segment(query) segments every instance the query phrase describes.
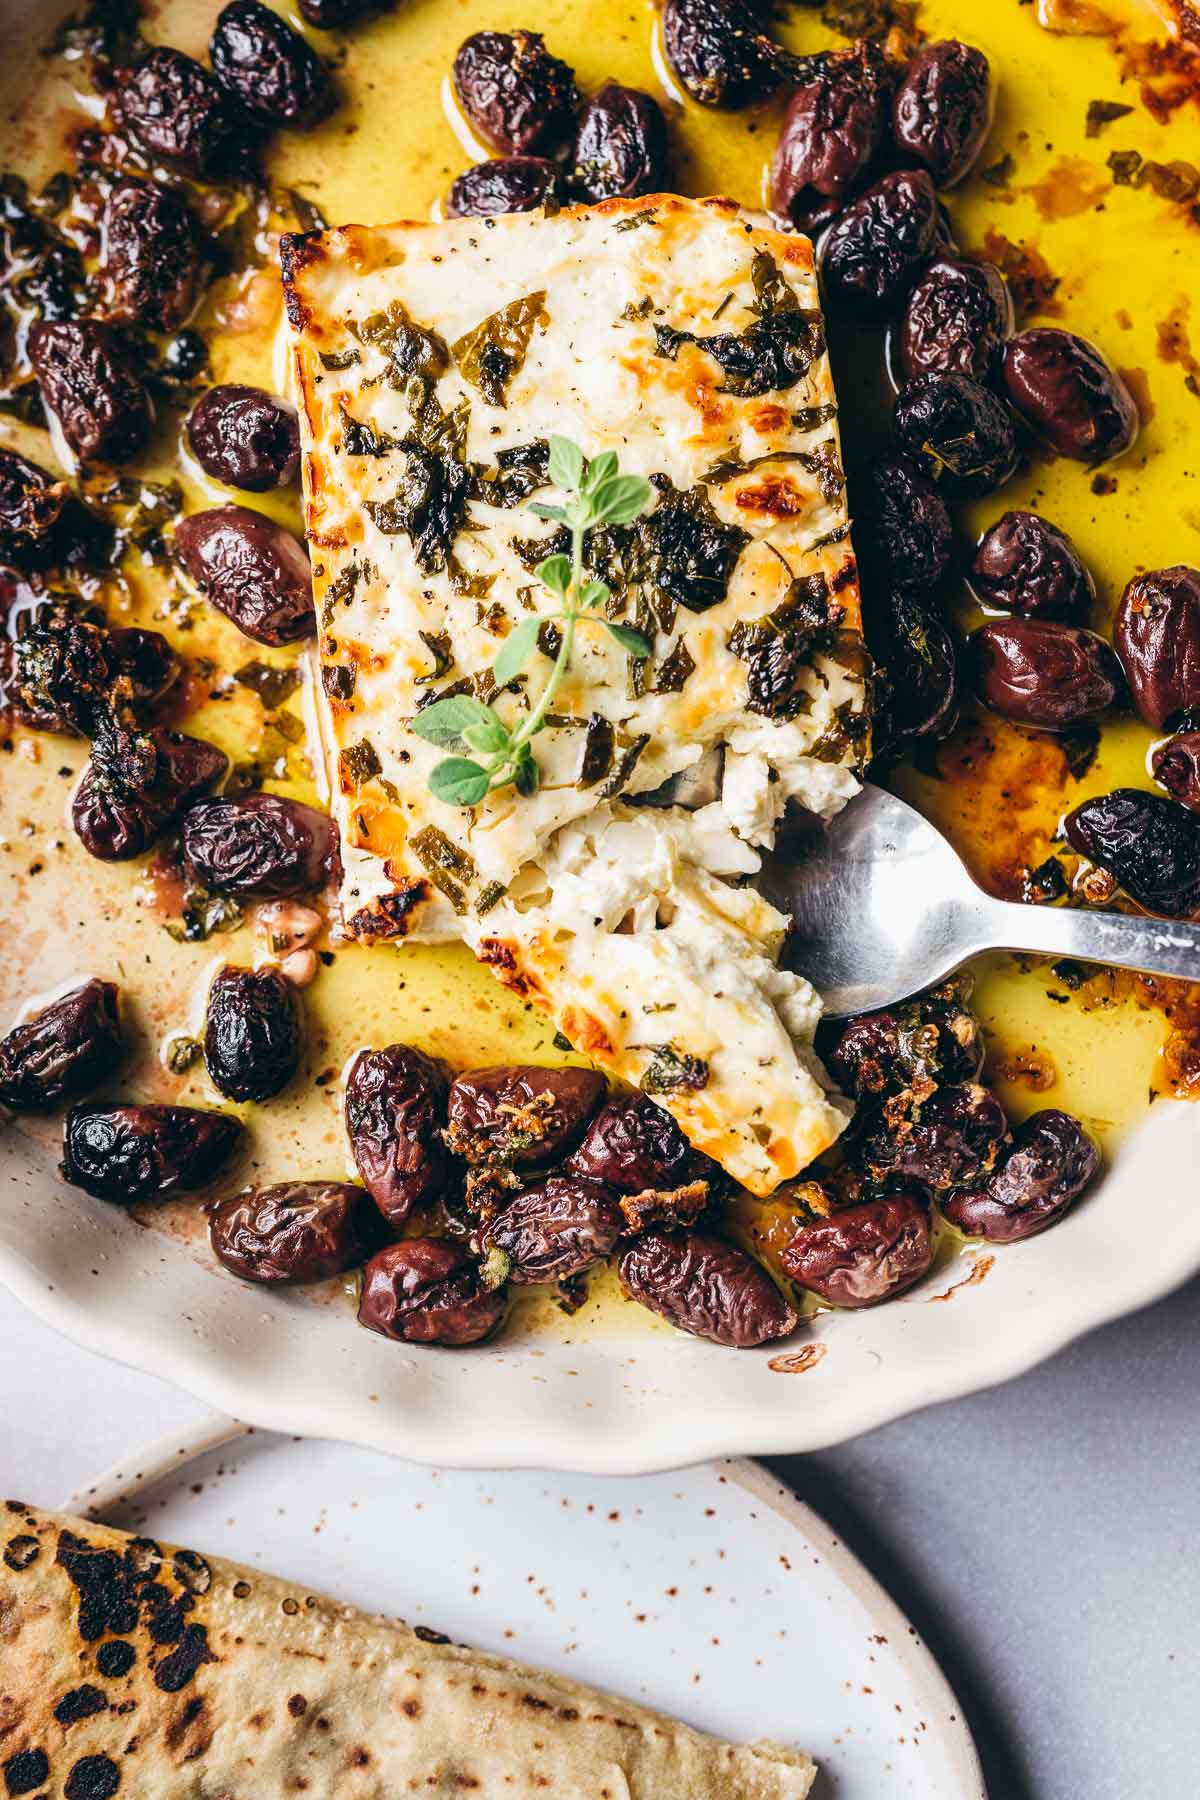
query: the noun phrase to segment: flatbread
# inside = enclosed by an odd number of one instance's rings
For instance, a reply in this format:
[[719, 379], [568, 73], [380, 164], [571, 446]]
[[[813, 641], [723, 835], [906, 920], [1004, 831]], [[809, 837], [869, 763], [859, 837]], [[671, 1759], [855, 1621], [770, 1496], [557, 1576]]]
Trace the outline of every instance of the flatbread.
[[770, 1744], [729, 1746], [637, 1705], [343, 1606], [255, 1570], [10, 1501], [0, 1514], [0, 1764], [6, 1794], [70, 1800], [282, 1800], [302, 1793], [312, 1800], [394, 1800], [413, 1793], [435, 1800], [506, 1800], [534, 1794], [549, 1800], [803, 1800], [816, 1773], [808, 1756]]

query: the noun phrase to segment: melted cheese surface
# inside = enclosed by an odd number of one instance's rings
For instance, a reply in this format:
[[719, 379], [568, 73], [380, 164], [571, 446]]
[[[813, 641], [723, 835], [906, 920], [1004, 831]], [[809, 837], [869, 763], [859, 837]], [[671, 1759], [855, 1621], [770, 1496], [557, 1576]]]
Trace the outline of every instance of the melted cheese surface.
[[[767, 1193], [831, 1143], [847, 1115], [811, 1054], [819, 1003], [805, 982], [776, 968], [786, 920], [746, 887], [789, 799], [828, 817], [853, 794], [868, 729], [857, 576], [849, 540], [835, 403], [808, 240], [763, 229], [731, 203], [657, 196], [556, 213], [327, 232], [287, 241], [284, 262], [318, 618], [321, 734], [346, 867], [340, 902], [348, 936], [465, 939], [502, 980], [549, 1011], [573, 1044], [668, 1107], [692, 1140], [754, 1192]], [[558, 608], [532, 571], [553, 544], [554, 527], [528, 512], [528, 500], [556, 501], [543, 464], [549, 435], [573, 438], [589, 457], [607, 449], [657, 488], [649, 518], [592, 553], [613, 594], [609, 614], [652, 638], [653, 658], [639, 667], [597, 622], [582, 627], [548, 727], [534, 742], [542, 783], [534, 796], [499, 789], [474, 809], [448, 807], [428, 791], [429, 770], [445, 753], [408, 729], [419, 706], [448, 692], [475, 692], [516, 726], [552, 669], [553, 637], [502, 693], [490, 673], [503, 638], [527, 615]], [[693, 810], [636, 804], [675, 776], [712, 768], [711, 799]], [[781, 323], [793, 359], [744, 372], [737, 350]], [[797, 599], [827, 621], [789, 662], [786, 647]]]

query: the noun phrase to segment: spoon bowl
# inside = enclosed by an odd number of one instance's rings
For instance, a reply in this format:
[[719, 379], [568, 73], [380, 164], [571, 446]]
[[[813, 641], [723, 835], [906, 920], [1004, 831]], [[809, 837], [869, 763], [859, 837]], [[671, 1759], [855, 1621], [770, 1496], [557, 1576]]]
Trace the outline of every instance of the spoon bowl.
[[763, 884], [771, 899], [794, 918], [794, 928], [785, 957], [786, 964], [808, 978], [823, 998], [826, 1016], [836, 1018], [886, 1007], [945, 979], [973, 957], [987, 950], [1010, 949], [1109, 964], [1187, 980], [1200, 980], [1200, 924], [1061, 907], [1028, 906], [994, 899], [976, 885], [947, 839], [912, 806], [870, 783], [827, 827], [814, 822], [798, 831], [775, 858]]

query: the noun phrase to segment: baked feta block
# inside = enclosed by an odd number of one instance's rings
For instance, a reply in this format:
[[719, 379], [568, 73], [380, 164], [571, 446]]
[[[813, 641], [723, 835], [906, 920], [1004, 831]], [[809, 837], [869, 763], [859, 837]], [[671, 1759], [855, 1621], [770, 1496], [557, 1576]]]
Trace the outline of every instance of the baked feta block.
[[[777, 967], [787, 921], [749, 886], [789, 800], [828, 818], [855, 793], [868, 738], [867, 671], [832, 384], [809, 241], [763, 228], [730, 201], [657, 196], [542, 214], [337, 230], [285, 239], [283, 262], [318, 620], [320, 732], [343, 849], [342, 925], [350, 939], [465, 940], [505, 983], [545, 1009], [575, 1046], [667, 1107], [693, 1142], [760, 1195], [806, 1167], [838, 1134], [848, 1116], [811, 1050], [820, 1003], [806, 981]], [[609, 449], [655, 490], [651, 510], [631, 524], [596, 528], [586, 542], [587, 571], [609, 585], [608, 615], [651, 641], [651, 658], [632, 658], [606, 630], [581, 631], [537, 749], [538, 790], [498, 789], [469, 809], [434, 798], [428, 776], [443, 753], [410, 729], [418, 709], [452, 694], [473, 694], [515, 726], [546, 684], [558, 643], [549, 623], [525, 672], [500, 690], [492, 672], [503, 639], [528, 615], [558, 609], [533, 572], [561, 543], [561, 529], [528, 509], [560, 498], [548, 480], [548, 439], [571, 438], [589, 458]]]

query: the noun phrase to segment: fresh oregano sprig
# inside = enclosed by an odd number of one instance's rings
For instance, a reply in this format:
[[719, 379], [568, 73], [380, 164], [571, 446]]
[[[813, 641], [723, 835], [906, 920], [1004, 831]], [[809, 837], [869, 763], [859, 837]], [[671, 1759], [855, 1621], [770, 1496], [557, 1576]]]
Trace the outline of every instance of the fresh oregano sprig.
[[493, 707], [468, 694], [448, 697], [415, 714], [409, 729], [437, 746], [456, 752], [434, 765], [428, 785], [436, 798], [454, 806], [476, 805], [491, 791], [512, 784], [522, 796], [536, 793], [541, 776], [531, 745], [541, 730], [569, 665], [578, 626], [601, 625], [632, 657], [647, 658], [652, 648], [643, 633], [605, 618], [601, 610], [611, 595], [604, 581], [584, 578], [584, 533], [594, 526], [631, 523], [647, 509], [653, 492], [644, 478], [620, 473], [617, 455], [610, 450], [588, 460], [578, 446], [564, 437], [550, 438], [549, 478], [564, 494], [563, 505], [531, 503], [529, 510], [542, 518], [565, 524], [571, 532], [571, 552], [547, 557], [535, 571], [548, 591], [562, 603], [558, 611], [528, 615], [507, 636], [495, 660], [493, 675], [498, 689], [507, 686], [525, 667], [536, 648], [541, 627], [550, 622], [560, 625], [560, 645], [547, 683], [532, 710], [511, 730]]

